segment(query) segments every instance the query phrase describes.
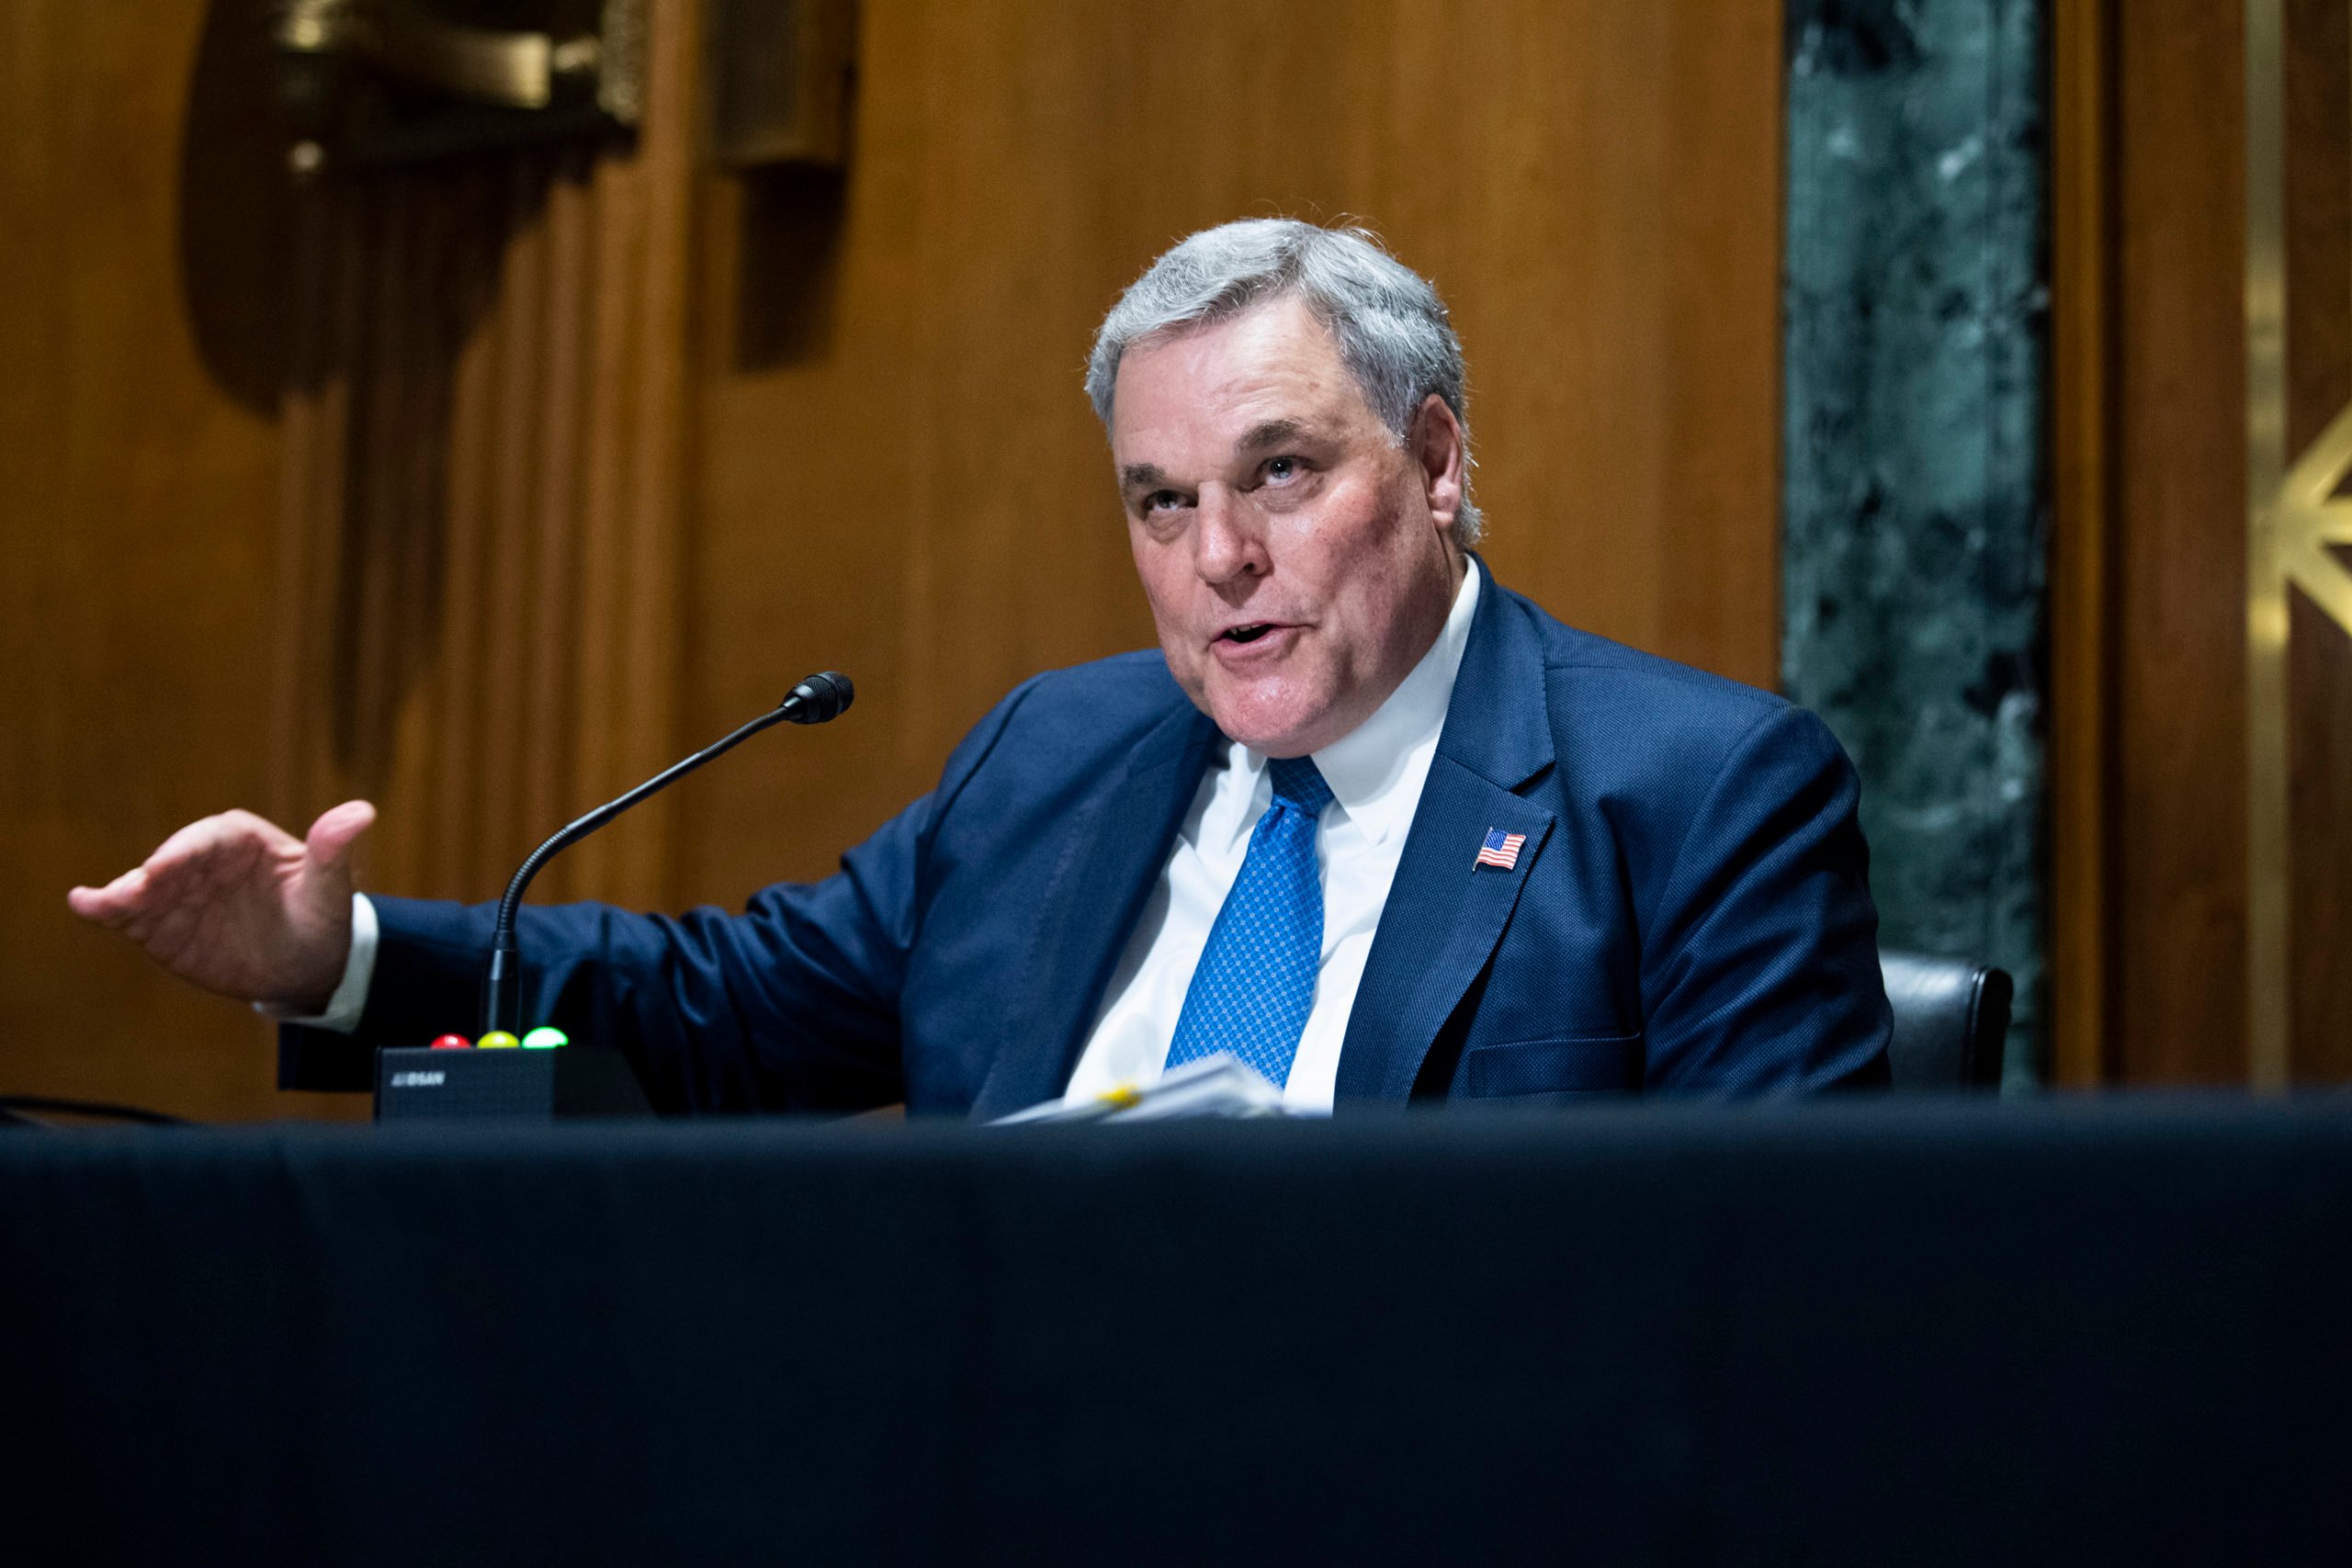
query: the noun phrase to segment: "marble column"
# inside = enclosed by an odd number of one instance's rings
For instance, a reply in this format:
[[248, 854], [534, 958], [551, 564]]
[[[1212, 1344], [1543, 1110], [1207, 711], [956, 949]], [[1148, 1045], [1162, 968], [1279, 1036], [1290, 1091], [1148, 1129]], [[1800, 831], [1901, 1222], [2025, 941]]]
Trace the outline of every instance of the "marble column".
[[2045, 0], [1787, 0], [1787, 207], [1784, 310], [1783, 684], [1788, 695], [1825, 716], [1860, 766], [1883, 945], [1997, 962], [2018, 980], [2018, 1005], [2004, 1070], [2008, 1088], [2030, 1084], [2039, 1057], [2045, 892], [2042, 863], [2045, 576]]

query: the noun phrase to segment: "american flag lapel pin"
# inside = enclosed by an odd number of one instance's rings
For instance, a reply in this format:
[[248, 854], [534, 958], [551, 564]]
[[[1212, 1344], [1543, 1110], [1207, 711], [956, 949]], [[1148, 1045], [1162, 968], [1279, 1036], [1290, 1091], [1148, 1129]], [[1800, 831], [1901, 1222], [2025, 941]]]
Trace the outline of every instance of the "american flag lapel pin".
[[1491, 866], [1507, 871], [1514, 869], [1520, 851], [1525, 840], [1525, 834], [1509, 834], [1498, 827], [1489, 829], [1476, 857], [1474, 866]]

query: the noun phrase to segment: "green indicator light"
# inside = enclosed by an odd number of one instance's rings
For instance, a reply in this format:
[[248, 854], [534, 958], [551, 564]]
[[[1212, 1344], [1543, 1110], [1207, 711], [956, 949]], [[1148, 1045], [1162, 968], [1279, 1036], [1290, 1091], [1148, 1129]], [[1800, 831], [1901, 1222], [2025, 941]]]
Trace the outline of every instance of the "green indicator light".
[[562, 1032], [551, 1026], [542, 1026], [529, 1031], [521, 1040], [522, 1047], [527, 1049], [552, 1049], [569, 1044], [568, 1036]]

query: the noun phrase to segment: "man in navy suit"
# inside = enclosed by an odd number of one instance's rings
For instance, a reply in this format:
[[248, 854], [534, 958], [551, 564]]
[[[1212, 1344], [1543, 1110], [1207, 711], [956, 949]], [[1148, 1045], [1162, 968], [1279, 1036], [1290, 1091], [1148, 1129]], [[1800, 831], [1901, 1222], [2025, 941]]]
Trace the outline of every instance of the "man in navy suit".
[[[1728, 1095], [1883, 1084], [1888, 1027], [1851, 765], [1818, 720], [1774, 697], [1577, 632], [1496, 583], [1476, 555], [1460, 349], [1436, 292], [1362, 233], [1268, 219], [1202, 231], [1163, 254], [1111, 310], [1091, 356], [1087, 389], [1108, 430], [1134, 555], [1162, 647], [1031, 679], [958, 746], [934, 791], [883, 827], [823, 883], [768, 887], [740, 915], [639, 916], [594, 905], [525, 911], [526, 1016], [628, 1049], [658, 1103], [688, 1108], [848, 1110], [888, 1103], [980, 1117], [1152, 1080], [1169, 1065], [1227, 1050], [1257, 1066], [1299, 1111], [1429, 1098], [1523, 1101], [1645, 1089]], [[372, 809], [354, 802], [325, 814], [302, 841], [242, 812], [193, 824], [111, 886], [70, 896], [84, 915], [122, 928], [189, 978], [288, 1015], [284, 1060], [294, 1081], [365, 1083], [368, 1047], [424, 1042], [472, 1016], [489, 936], [489, 909], [356, 896], [346, 866]]]

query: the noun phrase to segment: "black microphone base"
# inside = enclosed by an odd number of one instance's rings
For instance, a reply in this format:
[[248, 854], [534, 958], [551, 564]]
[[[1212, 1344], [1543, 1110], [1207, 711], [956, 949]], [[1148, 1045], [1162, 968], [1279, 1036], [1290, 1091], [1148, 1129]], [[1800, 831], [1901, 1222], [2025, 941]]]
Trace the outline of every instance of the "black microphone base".
[[544, 1122], [559, 1119], [650, 1116], [652, 1111], [630, 1065], [619, 1051], [566, 1045], [550, 1050], [386, 1048], [377, 1052], [375, 1118], [378, 1122], [479, 1119]]

